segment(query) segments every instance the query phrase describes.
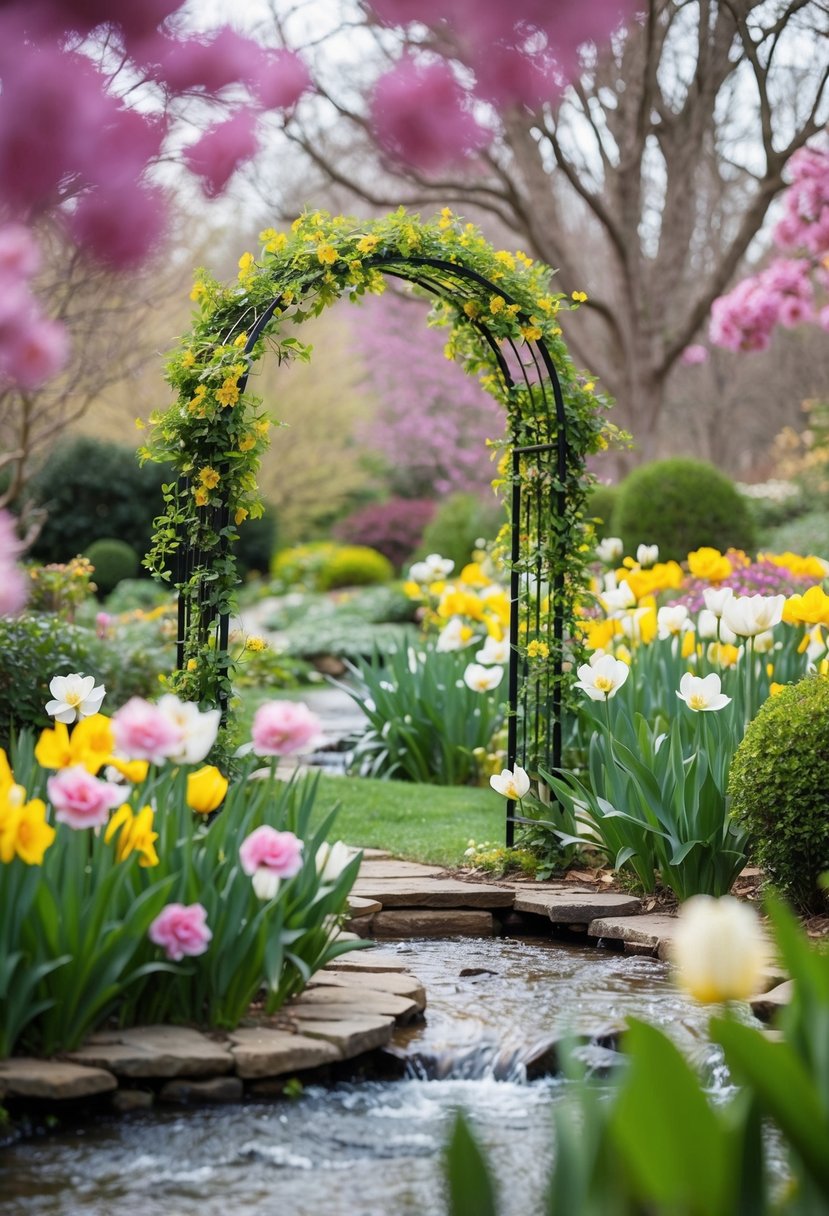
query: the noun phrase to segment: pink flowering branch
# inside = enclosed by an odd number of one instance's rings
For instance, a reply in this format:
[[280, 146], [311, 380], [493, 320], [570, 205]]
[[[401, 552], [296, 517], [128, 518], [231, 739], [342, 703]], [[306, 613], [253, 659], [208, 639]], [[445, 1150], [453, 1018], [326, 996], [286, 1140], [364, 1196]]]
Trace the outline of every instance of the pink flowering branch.
[[774, 245], [785, 256], [777, 257], [763, 270], [739, 283], [732, 291], [714, 301], [711, 312], [709, 336], [712, 343], [733, 351], [766, 351], [776, 327], [790, 328], [813, 322], [829, 333], [829, 145], [802, 148], [790, 160], [792, 180], [783, 197], [783, 214], [773, 232]]

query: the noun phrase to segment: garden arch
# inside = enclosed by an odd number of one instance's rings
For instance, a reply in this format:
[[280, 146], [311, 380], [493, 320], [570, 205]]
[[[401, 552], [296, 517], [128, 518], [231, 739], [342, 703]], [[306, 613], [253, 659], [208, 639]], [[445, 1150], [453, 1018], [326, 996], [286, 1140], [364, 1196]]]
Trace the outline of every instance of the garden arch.
[[[171, 462], [181, 475], [165, 488], [165, 513], [159, 519], [148, 565], [179, 591], [178, 655], [171, 686], [187, 699], [224, 703], [229, 692], [228, 621], [236, 579], [232, 545], [241, 524], [261, 511], [255, 477], [270, 425], [258, 398], [248, 391], [249, 371], [270, 347], [282, 361], [311, 355], [295, 335], [295, 326], [335, 301], [384, 290], [386, 278], [402, 279], [433, 298], [433, 321], [448, 326], [447, 356], [458, 358], [505, 407], [507, 426], [494, 485], [505, 489], [511, 530], [503, 545], [511, 581], [508, 747], [508, 768], [518, 763], [532, 772], [561, 766], [562, 706], [573, 627], [584, 582], [586, 457], [604, 446], [604, 405], [588, 376], [573, 367], [559, 324], [561, 313], [587, 298], [577, 291], [570, 299], [552, 291], [552, 272], [519, 252], [496, 251], [475, 228], [446, 210], [429, 224], [403, 211], [369, 223], [313, 212], [302, 215], [289, 232], [263, 231], [261, 254], [241, 256], [237, 283], [226, 287], [200, 271], [192, 295], [198, 306], [197, 322], [168, 362], [167, 376], [179, 399], [165, 412], [155, 413], [142, 457]], [[513, 823], [508, 817], [507, 837], [511, 844]]]

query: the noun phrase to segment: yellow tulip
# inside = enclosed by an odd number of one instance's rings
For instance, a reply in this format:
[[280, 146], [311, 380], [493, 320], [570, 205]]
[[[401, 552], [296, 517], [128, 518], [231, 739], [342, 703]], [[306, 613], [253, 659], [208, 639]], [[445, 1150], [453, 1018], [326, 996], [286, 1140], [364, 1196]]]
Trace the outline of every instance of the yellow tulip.
[[149, 769], [149, 762], [142, 760], [125, 761], [119, 758], [110, 756], [107, 762], [109, 767], [113, 768], [132, 784], [140, 784], [145, 780]]
[[696, 636], [694, 630], [687, 630], [683, 635], [682, 639], [681, 654], [681, 658], [688, 658], [695, 654], [696, 650]]
[[792, 624], [829, 625], [829, 597], [818, 584], [811, 587], [802, 595], [796, 594], [789, 597], [784, 604], [782, 621]]
[[187, 803], [190, 808], [200, 814], [209, 814], [217, 809], [224, 799], [228, 789], [228, 779], [214, 766], [205, 766], [187, 776]]
[[689, 571], [693, 577], [702, 579], [712, 582], [718, 582], [725, 578], [732, 573], [733, 569], [732, 563], [717, 549], [710, 547], [703, 547], [688, 554]]

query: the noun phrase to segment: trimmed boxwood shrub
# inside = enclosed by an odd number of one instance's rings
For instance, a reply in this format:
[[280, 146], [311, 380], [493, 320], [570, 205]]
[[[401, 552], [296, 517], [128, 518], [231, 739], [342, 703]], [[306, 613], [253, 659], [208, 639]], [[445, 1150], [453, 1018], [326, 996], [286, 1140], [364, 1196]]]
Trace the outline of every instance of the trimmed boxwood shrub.
[[382, 503], [373, 503], [353, 513], [338, 523], [332, 531], [338, 540], [351, 544], [368, 546], [383, 554], [398, 571], [419, 547], [425, 529], [435, 514], [436, 504], [433, 500], [392, 498]]
[[87, 549], [94, 541], [114, 537], [130, 545], [142, 559], [151, 543], [153, 519], [164, 509], [160, 485], [174, 478], [168, 467], [151, 464], [140, 466], [134, 448], [85, 437], [78, 437], [58, 444], [27, 486], [26, 497], [46, 510], [47, 518], [31, 550], [31, 557], [44, 562], [62, 562]]
[[730, 547], [748, 550], [754, 546], [754, 527], [746, 501], [729, 478], [710, 464], [684, 457], [649, 463], [631, 473], [620, 486], [617, 502], [613, 512], [611, 533], [622, 538], [627, 554], [635, 553], [638, 544], [658, 544], [661, 560], [683, 560], [689, 552], [702, 546], [711, 546], [724, 551]]
[[114, 538], [105, 538], [94, 542], [87, 550], [85, 555], [94, 567], [94, 581], [100, 597], [105, 597], [124, 579], [134, 579], [139, 571], [139, 556], [129, 544]]
[[388, 583], [394, 576], [394, 570], [389, 560], [380, 553], [368, 547], [355, 545], [338, 547], [325, 563], [318, 577], [318, 588], [323, 591], [346, 587], [371, 585]]
[[750, 832], [752, 856], [774, 885], [804, 911], [826, 911], [827, 897], [818, 887], [819, 876], [829, 867], [829, 677], [814, 675], [783, 689], [779, 694], [768, 699], [747, 730], [732, 763], [729, 784], [733, 816]]

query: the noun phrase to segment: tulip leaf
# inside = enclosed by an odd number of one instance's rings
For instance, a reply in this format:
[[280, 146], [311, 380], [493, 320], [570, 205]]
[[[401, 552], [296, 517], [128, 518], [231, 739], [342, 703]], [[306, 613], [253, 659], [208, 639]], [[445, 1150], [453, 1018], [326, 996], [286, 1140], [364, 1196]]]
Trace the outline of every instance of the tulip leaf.
[[464, 1116], [460, 1112], [456, 1118], [445, 1159], [449, 1196], [449, 1216], [496, 1216], [496, 1207], [493, 1183], [484, 1157]]
[[625, 1045], [630, 1062], [613, 1115], [613, 1137], [644, 1201], [692, 1216], [732, 1216], [727, 1207], [730, 1192], [728, 1150], [720, 1119], [710, 1106], [697, 1079], [677, 1048], [658, 1029], [631, 1019]]
[[771, 1042], [755, 1029], [737, 1023], [730, 1019], [713, 1019], [711, 1025], [711, 1037], [723, 1046], [728, 1064], [740, 1080], [752, 1085], [764, 1110], [778, 1125], [818, 1185], [829, 1195], [829, 1157], [825, 1151], [829, 1140], [829, 1123], [820, 1102], [816, 1087], [802, 1060], [788, 1042]]

